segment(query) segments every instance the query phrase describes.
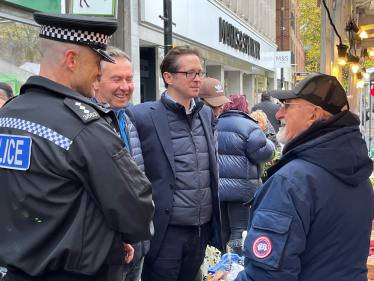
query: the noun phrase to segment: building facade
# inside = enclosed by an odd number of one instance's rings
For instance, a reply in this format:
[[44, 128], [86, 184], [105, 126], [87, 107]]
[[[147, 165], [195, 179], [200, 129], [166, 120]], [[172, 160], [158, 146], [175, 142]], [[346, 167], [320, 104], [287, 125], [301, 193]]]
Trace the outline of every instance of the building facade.
[[[283, 9], [284, 13], [283, 20], [283, 25], [284, 29], [283, 34], [283, 51], [291, 51], [291, 68], [284, 68], [284, 75], [285, 83], [284, 87], [287, 89], [291, 89], [296, 82], [295, 73], [305, 71], [305, 53], [301, 42], [300, 33], [300, 27], [298, 26], [296, 18], [299, 16], [297, 8], [297, 0], [283, 0]], [[281, 51], [281, 32], [282, 24], [281, 19], [282, 1], [278, 0], [276, 4], [276, 43], [278, 47], [276, 51]], [[280, 72], [278, 69], [278, 80], [282, 79], [281, 78]]]
[[[207, 75], [221, 81], [225, 87], [227, 96], [235, 94], [245, 94], [250, 107], [258, 101], [258, 97], [263, 90], [277, 88], [276, 70], [273, 63], [276, 50], [276, 0], [179, 0], [172, 2], [173, 45], [191, 45], [198, 48], [202, 54], [202, 66]], [[112, 12], [105, 13], [99, 10], [95, 11], [92, 7], [97, 4], [98, 0], [93, 1], [87, 0], [91, 6], [79, 6], [79, 0], [45, 0], [43, 5], [34, 4], [39, 1], [15, 0], [0, 2], [0, 41], [4, 46], [17, 43], [18, 38], [10, 38], [6, 33], [7, 28], [18, 30], [20, 34], [25, 34], [25, 28], [33, 30], [33, 37], [26, 40], [29, 48], [20, 49], [19, 53], [14, 55], [18, 61], [0, 57], [0, 74], [15, 75], [18, 85], [16, 93], [29, 76], [38, 73], [37, 67], [39, 62], [37, 41], [38, 33], [38, 25], [33, 21], [32, 12], [37, 11], [85, 14], [116, 19], [119, 23], [119, 28], [111, 40], [111, 44], [124, 50], [131, 56], [134, 67], [135, 90], [133, 96], [133, 104], [157, 100], [165, 89], [159, 68], [161, 62], [164, 56], [164, 38], [163, 21], [160, 17], [163, 13], [163, 0], [106, 0], [102, 5], [113, 7]], [[9, 63], [12, 67], [9, 72]]]

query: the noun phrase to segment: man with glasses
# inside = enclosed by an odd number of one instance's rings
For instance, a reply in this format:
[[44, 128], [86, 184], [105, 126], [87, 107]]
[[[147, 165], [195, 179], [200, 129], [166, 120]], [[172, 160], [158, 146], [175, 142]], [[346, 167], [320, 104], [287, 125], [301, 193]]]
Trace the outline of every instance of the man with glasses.
[[145, 257], [141, 281], [161, 280], [166, 281], [189, 281], [194, 279], [205, 256], [205, 250], [208, 243], [222, 250], [220, 228], [220, 219], [218, 193], [218, 172], [217, 168], [215, 127], [216, 119], [211, 109], [205, 105], [198, 97], [201, 81], [204, 76], [201, 68], [199, 51], [189, 46], [179, 46], [172, 49], [164, 59], [160, 66], [166, 89], [159, 101], [141, 104], [126, 109], [126, 113], [137, 128], [143, 153], [146, 175], [152, 184], [152, 193], [155, 204], [155, 214], [154, 218], [155, 234], [150, 243], [150, 250]]
[[367, 270], [366, 263], [368, 254], [373, 215], [373, 190], [369, 177], [372, 173], [373, 165], [358, 126], [360, 122], [357, 116], [349, 111], [349, 106], [346, 94], [343, 88], [334, 76], [313, 72], [292, 90], [286, 91], [270, 91], [271, 95], [283, 102], [283, 106], [275, 116], [282, 122], [277, 139], [284, 144], [283, 155], [275, 165], [268, 169], [269, 179], [258, 191], [248, 205], [252, 206], [248, 231], [243, 250], [246, 267], [238, 276], [237, 281], [251, 280], [272, 281], [278, 280], [297, 281], [313, 281], [317, 280], [332, 281], [362, 281], [367, 280]]

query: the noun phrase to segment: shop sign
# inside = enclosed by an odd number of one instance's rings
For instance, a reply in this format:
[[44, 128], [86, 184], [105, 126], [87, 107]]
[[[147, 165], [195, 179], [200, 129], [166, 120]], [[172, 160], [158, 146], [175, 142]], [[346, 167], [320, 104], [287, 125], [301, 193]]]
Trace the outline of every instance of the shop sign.
[[61, 0], [6, 0], [4, 1], [9, 2], [22, 6], [36, 10], [48, 13], [61, 13]]
[[222, 42], [233, 48], [251, 56], [256, 59], [260, 60], [260, 43], [253, 39], [249, 36], [240, 30], [236, 27], [224, 20], [220, 16], [219, 21], [219, 42]]
[[75, 14], [85, 15], [106, 16], [114, 16], [115, 12], [116, 0], [72, 0], [72, 13]]
[[291, 67], [291, 51], [283, 51], [281, 52], [276, 52], [275, 57], [275, 63], [274, 67], [277, 68], [287, 68]]
[[296, 78], [296, 84], [297, 84], [307, 77], [309, 74], [309, 72], [299, 72], [295, 74]]

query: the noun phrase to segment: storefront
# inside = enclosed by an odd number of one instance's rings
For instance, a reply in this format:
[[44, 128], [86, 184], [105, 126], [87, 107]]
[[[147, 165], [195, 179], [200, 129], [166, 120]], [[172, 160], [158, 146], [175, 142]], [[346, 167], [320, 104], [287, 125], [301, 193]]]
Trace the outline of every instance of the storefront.
[[[2, 51], [0, 55], [0, 82], [10, 83], [16, 94], [29, 76], [39, 73], [40, 57], [38, 47], [38, 37], [39, 27], [33, 20], [32, 13], [36, 11], [83, 14], [118, 19], [119, 27], [110, 44], [125, 50], [132, 58], [134, 69], [135, 90], [133, 96], [134, 104], [158, 99], [164, 88], [159, 66], [164, 56], [164, 43], [163, 20], [158, 16], [163, 15], [163, 0], [107, 0], [103, 2], [87, 0], [46, 0], [42, 1], [32, 0], [9, 0], [0, 3], [0, 42]], [[275, 38], [275, 1], [256, 1], [261, 4], [251, 6], [234, 8], [224, 1], [179, 0], [173, 2], [173, 45], [192, 45], [200, 49], [202, 56], [202, 66], [209, 76], [218, 79], [224, 84], [227, 96], [234, 94], [242, 94], [246, 96], [250, 106], [257, 102], [260, 94], [263, 90], [277, 88], [276, 72], [274, 61], [276, 49]], [[258, 13], [266, 13], [266, 17], [258, 17]]]
[[54, 13], [60, 13], [63, 7], [60, 0], [37, 1], [23, 0], [5, 0], [0, 3], [0, 82], [4, 82], [8, 84], [12, 87], [14, 94], [18, 94], [20, 88], [26, 81], [29, 76], [39, 74], [39, 69], [40, 57], [38, 43], [39, 26], [33, 21], [32, 13], [36, 10]]
[[[173, 28], [173, 45], [192, 45], [200, 49], [202, 56], [202, 66], [207, 75], [221, 81], [225, 87], [226, 95], [241, 94], [246, 96], [250, 106], [258, 101], [258, 95], [262, 90], [276, 88], [275, 70], [272, 62], [268, 60], [274, 60], [274, 55], [276, 51], [275, 38], [271, 38], [270, 33], [266, 36], [258, 30], [270, 30], [269, 23], [256, 29], [240, 16], [222, 3], [222, 1], [181, 0], [173, 1], [172, 18], [174, 23]], [[163, 21], [160, 17], [163, 13], [163, 0], [132, 0], [134, 8], [138, 3], [139, 13], [130, 13], [133, 18], [131, 22], [132, 48], [133, 54], [137, 44], [140, 51], [139, 61], [133, 56], [134, 66], [139, 63], [140, 89], [140, 96], [136, 97], [134, 92], [135, 104], [137, 99], [141, 102], [149, 101], [158, 99], [164, 88], [159, 66], [164, 56], [164, 44]], [[268, 23], [274, 15], [274, 28], [275, 26], [275, 13], [268, 6]]]

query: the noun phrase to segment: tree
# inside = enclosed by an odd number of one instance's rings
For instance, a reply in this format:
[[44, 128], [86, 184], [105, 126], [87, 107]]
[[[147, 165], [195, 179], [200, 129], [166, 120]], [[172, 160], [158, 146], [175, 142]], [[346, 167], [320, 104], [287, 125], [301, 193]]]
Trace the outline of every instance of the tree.
[[317, 6], [317, 1], [303, 0], [297, 0], [298, 7], [296, 15], [297, 15], [296, 21], [300, 27], [300, 38], [306, 52], [306, 70], [309, 72], [320, 72], [320, 60], [321, 38], [321, 8]]
[[4, 60], [14, 65], [19, 66], [26, 62], [39, 62], [40, 60], [39, 49], [38, 44], [39, 32], [39, 28], [34, 26], [29, 25], [10, 21], [4, 21], [0, 23], [0, 48], [3, 52], [0, 52], [0, 59]]

